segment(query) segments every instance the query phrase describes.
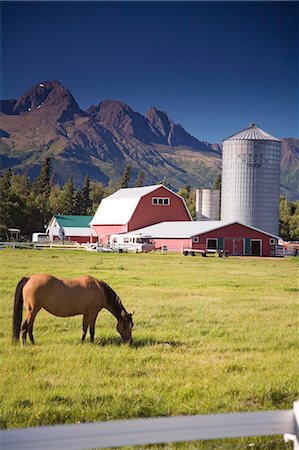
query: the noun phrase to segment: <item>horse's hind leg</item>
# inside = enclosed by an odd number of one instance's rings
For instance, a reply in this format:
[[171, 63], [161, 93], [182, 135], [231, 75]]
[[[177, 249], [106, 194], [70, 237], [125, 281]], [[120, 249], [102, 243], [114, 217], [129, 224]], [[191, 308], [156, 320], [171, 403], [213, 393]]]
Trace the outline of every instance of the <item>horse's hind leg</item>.
[[33, 329], [33, 325], [37, 312], [38, 314], [39, 309], [35, 309], [32, 314], [30, 321], [28, 323], [28, 332], [31, 343], [34, 344]]
[[28, 324], [26, 318], [22, 325], [22, 344], [24, 345], [26, 344], [26, 340], [28, 328]]
[[35, 317], [40, 308], [36, 309], [32, 309], [30, 306], [26, 312], [26, 318], [23, 324], [22, 329], [23, 330], [22, 339], [23, 345], [25, 345], [26, 343], [27, 332], [29, 335], [30, 341], [33, 345], [34, 343], [33, 330], [33, 325]]

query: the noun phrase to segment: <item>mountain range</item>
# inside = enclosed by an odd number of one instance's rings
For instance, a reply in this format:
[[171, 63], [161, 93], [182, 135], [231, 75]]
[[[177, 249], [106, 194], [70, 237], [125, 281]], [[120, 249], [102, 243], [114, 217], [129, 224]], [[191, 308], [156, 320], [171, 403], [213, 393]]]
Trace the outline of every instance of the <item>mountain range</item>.
[[[26, 173], [33, 179], [39, 172], [44, 156], [51, 156], [54, 181], [62, 184], [72, 175], [76, 186], [81, 186], [87, 174], [93, 180], [102, 181], [104, 185], [118, 183], [126, 165], [130, 163], [132, 184], [137, 177], [139, 172], [143, 170], [145, 184], [166, 183], [176, 189], [188, 184], [193, 187], [211, 187], [221, 170], [221, 145], [200, 141], [171, 119], [167, 113], [152, 107], [143, 115], [133, 110], [125, 103], [115, 100], [106, 100], [91, 106], [85, 111], [81, 109], [70, 91], [57, 81], [44, 81], [31, 88], [18, 99], [1, 100], [0, 127], [0, 174], [9, 167], [16, 173]], [[299, 173], [299, 140], [294, 138], [282, 139], [282, 157], [281, 161], [282, 183], [282, 191], [291, 199], [299, 198], [297, 182]]]

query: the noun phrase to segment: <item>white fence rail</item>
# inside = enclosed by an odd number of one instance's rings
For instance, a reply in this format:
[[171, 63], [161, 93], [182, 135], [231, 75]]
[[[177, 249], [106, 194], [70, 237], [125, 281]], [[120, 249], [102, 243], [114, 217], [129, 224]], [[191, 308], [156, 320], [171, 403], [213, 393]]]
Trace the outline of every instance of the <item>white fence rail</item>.
[[43, 427], [8, 430], [1, 431], [0, 446], [1, 450], [77, 450], [90, 448], [111, 447], [185, 441], [256, 436], [285, 435], [285, 441], [294, 440], [294, 449], [299, 450], [298, 442], [299, 436], [299, 401], [296, 401], [293, 410], [238, 413], [226, 414], [187, 416], [111, 421], [95, 423]]
[[50, 249], [73, 250], [86, 250], [86, 249], [83, 245], [76, 243], [63, 243], [42, 243], [22, 242], [0, 242], [0, 249], [8, 248], [17, 249]]

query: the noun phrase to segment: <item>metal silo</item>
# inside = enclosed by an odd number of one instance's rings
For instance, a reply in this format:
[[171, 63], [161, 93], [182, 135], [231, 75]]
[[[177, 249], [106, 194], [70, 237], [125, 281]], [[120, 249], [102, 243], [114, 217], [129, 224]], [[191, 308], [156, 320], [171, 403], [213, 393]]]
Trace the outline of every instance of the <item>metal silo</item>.
[[237, 221], [247, 225], [252, 226], [278, 236], [279, 224], [279, 204], [280, 182], [280, 160], [281, 144], [280, 140], [272, 136], [254, 124], [251, 125], [223, 141], [222, 168], [221, 211], [221, 221]]
[[220, 191], [215, 189], [196, 189], [196, 220], [199, 221], [219, 220]]

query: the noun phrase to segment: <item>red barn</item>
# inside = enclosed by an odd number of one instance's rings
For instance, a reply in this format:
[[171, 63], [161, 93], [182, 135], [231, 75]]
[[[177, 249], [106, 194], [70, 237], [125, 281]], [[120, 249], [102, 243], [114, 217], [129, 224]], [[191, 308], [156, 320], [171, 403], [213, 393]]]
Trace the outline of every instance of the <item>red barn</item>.
[[136, 231], [144, 234], [151, 235], [157, 248], [165, 245], [169, 250], [176, 251], [181, 251], [186, 248], [204, 252], [221, 250], [227, 251], [229, 255], [270, 256], [275, 256], [279, 237], [258, 229], [236, 222], [210, 221], [195, 221], [193, 222], [165, 222], [140, 229]]
[[161, 184], [142, 187], [121, 189], [109, 196], [103, 199], [96, 213], [91, 222], [91, 226], [95, 231], [99, 239], [99, 242], [105, 244], [109, 242], [109, 235], [116, 233], [122, 233], [131, 231], [154, 224], [167, 221], [193, 221], [183, 198]]

